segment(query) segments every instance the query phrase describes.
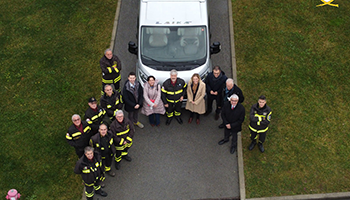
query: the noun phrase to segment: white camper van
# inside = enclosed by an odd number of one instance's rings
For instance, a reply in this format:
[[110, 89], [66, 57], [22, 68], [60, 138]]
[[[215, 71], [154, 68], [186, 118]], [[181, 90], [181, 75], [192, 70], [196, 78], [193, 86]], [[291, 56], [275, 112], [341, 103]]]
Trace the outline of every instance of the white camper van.
[[203, 80], [212, 69], [212, 65], [210, 55], [220, 52], [220, 42], [215, 42], [210, 46], [209, 18], [208, 13], [207, 0], [140, 0], [140, 9], [137, 34], [138, 39], [137, 43], [130, 41], [128, 49], [130, 53], [136, 54], [139, 57], [136, 65], [136, 72], [138, 80], [143, 84], [149, 75], [155, 76], [161, 84], [170, 77], [170, 70], [175, 69], [178, 71], [178, 76], [188, 82], [194, 73], [198, 73]]

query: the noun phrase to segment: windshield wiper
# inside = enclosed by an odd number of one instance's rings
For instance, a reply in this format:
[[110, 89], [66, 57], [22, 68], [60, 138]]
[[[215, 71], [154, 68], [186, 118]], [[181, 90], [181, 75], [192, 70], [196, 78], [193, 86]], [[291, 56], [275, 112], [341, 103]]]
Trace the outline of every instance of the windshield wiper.
[[170, 64], [167, 62], [159, 61], [148, 56], [142, 55], [141, 54], [142, 57], [149, 60], [159, 64], [163, 66], [170, 66], [175, 67], [175, 65], [174, 64]]

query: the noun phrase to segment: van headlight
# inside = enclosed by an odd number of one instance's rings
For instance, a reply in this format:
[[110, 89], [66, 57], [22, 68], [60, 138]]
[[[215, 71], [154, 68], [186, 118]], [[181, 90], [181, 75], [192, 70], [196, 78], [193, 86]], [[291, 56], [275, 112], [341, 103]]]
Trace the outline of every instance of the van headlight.
[[147, 74], [143, 72], [143, 71], [139, 69], [139, 76], [141, 80], [139, 80], [143, 83], [147, 82], [147, 78], [148, 78]]
[[202, 74], [200, 76], [203, 81], [205, 81], [205, 80], [209, 73], [209, 71], [207, 71]]

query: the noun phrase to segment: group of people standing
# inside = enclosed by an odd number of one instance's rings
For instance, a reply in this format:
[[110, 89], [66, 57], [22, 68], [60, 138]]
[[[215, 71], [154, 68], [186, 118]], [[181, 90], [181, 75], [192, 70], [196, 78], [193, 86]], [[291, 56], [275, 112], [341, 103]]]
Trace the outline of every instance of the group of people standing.
[[[76, 164], [74, 172], [81, 175], [85, 185], [87, 199], [92, 200], [95, 193], [107, 197], [107, 193], [102, 190], [105, 173], [114, 178], [115, 174], [111, 168], [114, 158], [116, 170], [120, 170], [120, 163], [122, 159], [131, 162], [131, 158], [128, 154], [128, 150], [132, 145], [136, 126], [142, 129], [144, 126], [138, 119], [139, 112], [149, 117], [150, 126], [160, 127], [160, 115], [166, 115], [166, 125], [170, 125], [173, 118], [180, 124], [184, 124], [181, 116], [183, 101], [187, 93], [187, 99], [185, 109], [191, 113], [187, 123], [191, 123], [195, 119], [196, 124], [200, 124], [200, 115], [209, 115], [212, 111], [213, 101], [216, 100], [215, 121], [221, 117], [223, 122], [218, 127], [224, 129], [224, 138], [217, 144], [222, 145], [229, 141], [229, 137], [233, 135], [230, 151], [233, 155], [237, 146], [237, 133], [242, 130], [242, 126], [245, 116], [245, 110], [242, 104], [244, 98], [242, 90], [234, 83], [233, 79], [227, 77], [219, 66], [215, 66], [203, 82], [198, 74], [193, 74], [188, 83], [179, 77], [176, 70], [170, 70], [170, 77], [161, 86], [155, 76], [149, 76], [143, 85], [136, 80], [135, 72], [130, 72], [122, 90], [120, 86], [122, 65], [117, 55], [113, 55], [112, 50], [107, 49], [100, 61], [100, 65], [102, 72], [102, 94], [99, 106], [94, 96], [88, 99], [88, 108], [85, 113], [84, 120], [76, 113], [72, 117], [73, 124], [69, 127], [66, 137], [67, 142], [74, 147], [79, 159]], [[248, 146], [251, 151], [257, 143], [261, 152], [264, 152], [263, 144], [271, 117], [271, 110], [266, 104], [265, 96], [260, 96], [258, 103], [253, 105], [250, 112], [250, 129], [252, 143]], [[124, 117], [123, 107], [129, 116]]]
[[[122, 68], [121, 63], [118, 57], [112, 54], [111, 50], [107, 49], [104, 55], [100, 60], [100, 64], [102, 72], [102, 95], [100, 99], [100, 104], [98, 104], [96, 98], [92, 97], [88, 99], [88, 108], [85, 113], [83, 121], [78, 113], [72, 116], [72, 124], [69, 128], [66, 137], [67, 142], [74, 147], [79, 160], [76, 163], [74, 171], [77, 174], [81, 174], [85, 187], [85, 194], [88, 200], [92, 200], [95, 194], [105, 197], [107, 193], [101, 189], [106, 185], [103, 183], [106, 174], [112, 177], [116, 176], [111, 167], [114, 159], [115, 167], [119, 171], [121, 160], [125, 160], [131, 163], [132, 159], [128, 154], [128, 150], [133, 144], [133, 138], [135, 131], [135, 125], [143, 129], [143, 125], [138, 120], [138, 113], [143, 105], [143, 89], [140, 84], [136, 81], [136, 75], [131, 71], [121, 93], [120, 85]], [[124, 117], [123, 107], [128, 114], [128, 117]]]

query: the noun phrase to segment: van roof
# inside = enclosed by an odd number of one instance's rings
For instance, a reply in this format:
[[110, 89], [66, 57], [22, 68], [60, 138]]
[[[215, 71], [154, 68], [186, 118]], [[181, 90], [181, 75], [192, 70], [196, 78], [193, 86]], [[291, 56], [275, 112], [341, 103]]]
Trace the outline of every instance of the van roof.
[[207, 5], [206, 0], [141, 0], [140, 11], [140, 25], [164, 25], [168, 26], [175, 25], [173, 26], [186, 25], [207, 25], [208, 21], [207, 10]]

